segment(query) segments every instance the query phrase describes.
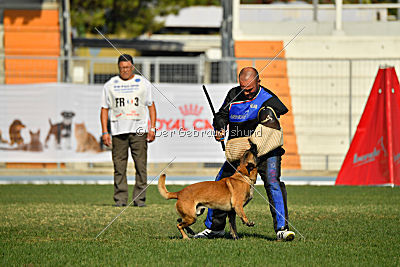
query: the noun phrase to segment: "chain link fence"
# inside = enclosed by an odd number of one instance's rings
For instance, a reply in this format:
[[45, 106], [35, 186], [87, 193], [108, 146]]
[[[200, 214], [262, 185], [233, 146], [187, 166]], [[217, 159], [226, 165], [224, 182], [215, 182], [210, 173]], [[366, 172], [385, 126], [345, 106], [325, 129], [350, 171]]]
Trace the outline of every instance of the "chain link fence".
[[[298, 151], [300, 155], [302, 168], [308, 170], [338, 170], [348, 149], [367, 100], [379, 67], [384, 66], [394, 66], [400, 74], [400, 58], [394, 59], [310, 59], [289, 58], [283, 59], [278, 58], [260, 74], [261, 82], [277, 94], [293, 112]], [[111, 77], [118, 73], [117, 58], [102, 58], [80, 57], [63, 58], [59, 57], [25, 57], [12, 56], [0, 58], [1, 67], [0, 82], [9, 83], [56, 82], [67, 82], [89, 84], [103, 84]], [[186, 83], [191, 84], [237, 82], [228, 72], [244, 66], [254, 66], [260, 71], [272, 59], [260, 58], [230, 58], [222, 60], [209, 60], [202, 56], [197, 57], [138, 57], [134, 59], [136, 72], [144, 76], [154, 83]]]

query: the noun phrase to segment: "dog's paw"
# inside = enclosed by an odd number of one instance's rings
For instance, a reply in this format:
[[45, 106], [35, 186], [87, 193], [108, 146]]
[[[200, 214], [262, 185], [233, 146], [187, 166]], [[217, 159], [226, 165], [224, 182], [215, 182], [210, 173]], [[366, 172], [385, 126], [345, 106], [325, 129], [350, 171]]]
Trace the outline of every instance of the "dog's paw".
[[249, 227], [252, 227], [256, 224], [254, 222], [250, 221], [245, 224]]

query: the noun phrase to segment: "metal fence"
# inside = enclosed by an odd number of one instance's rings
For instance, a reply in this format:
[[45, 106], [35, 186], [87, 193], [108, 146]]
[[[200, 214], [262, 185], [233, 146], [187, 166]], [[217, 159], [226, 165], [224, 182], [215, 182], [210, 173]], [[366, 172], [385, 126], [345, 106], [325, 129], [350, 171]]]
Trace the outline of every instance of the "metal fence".
[[[143, 75], [152, 82], [159, 83], [200, 83], [204, 81], [204, 69], [206, 64], [204, 58], [204, 57], [183, 58], [177, 57], [138, 57], [134, 59], [136, 73]], [[72, 57], [70, 60], [70, 76], [63, 79], [65, 81], [69, 80], [73, 82], [82, 83], [98, 84], [105, 83], [110, 77], [115, 76], [118, 72], [116, 61], [116, 58], [78, 58]], [[60, 59], [59, 65], [65, 65], [68, 59]]]
[[[294, 115], [297, 143], [303, 169], [338, 170], [347, 151], [361, 115], [379, 67], [388, 65], [396, 68], [397, 73], [400, 73], [400, 58], [382, 59], [311, 59], [287, 58], [277, 60], [262, 72], [262, 84], [266, 83], [270, 89], [287, 101], [280, 87], [285, 86], [290, 88], [290, 107]], [[69, 58], [56, 57], [38, 58], [12, 56], [0, 58], [1, 70], [5, 71], [0, 73], [0, 82], [19, 81], [24, 84], [31, 77], [36, 77], [38, 82], [62, 82], [66, 81], [75, 83], [96, 84], [102, 84], [118, 72], [116, 58], [73, 57]], [[233, 69], [247, 65], [255, 66], [259, 70], [268, 63], [268, 59], [262, 58], [232, 58], [223, 60], [209, 60], [201, 55], [200, 57], [138, 57], [134, 59], [137, 71], [155, 83], [217, 83], [228, 82], [235, 83], [236, 79], [228, 80], [226, 65]]]

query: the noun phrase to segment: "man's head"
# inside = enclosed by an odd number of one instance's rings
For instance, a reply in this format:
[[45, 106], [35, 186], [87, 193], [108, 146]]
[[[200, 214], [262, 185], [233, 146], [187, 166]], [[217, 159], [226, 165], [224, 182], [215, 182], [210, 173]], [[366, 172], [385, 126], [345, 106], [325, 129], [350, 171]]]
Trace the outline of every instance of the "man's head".
[[133, 70], [134, 72], [133, 60], [131, 56], [127, 54], [122, 54], [124, 55], [119, 56], [118, 61], [119, 75], [123, 80], [127, 80], [133, 77], [134, 75]]
[[260, 82], [257, 70], [255, 68], [251, 67], [245, 67], [240, 71], [239, 76], [239, 80], [240, 86], [243, 91], [244, 94], [247, 99], [251, 99], [255, 96], [258, 91], [259, 87], [259, 82]]

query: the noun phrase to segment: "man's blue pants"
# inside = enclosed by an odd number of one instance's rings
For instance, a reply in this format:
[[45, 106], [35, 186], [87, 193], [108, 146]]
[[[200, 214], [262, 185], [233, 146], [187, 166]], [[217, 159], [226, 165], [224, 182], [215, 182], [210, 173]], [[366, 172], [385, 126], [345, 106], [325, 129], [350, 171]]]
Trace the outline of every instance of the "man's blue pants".
[[[273, 218], [274, 228], [276, 232], [282, 229], [288, 229], [287, 195], [286, 188], [284, 183], [280, 181], [281, 169], [281, 156], [273, 156], [266, 158], [260, 158], [260, 162], [258, 165], [258, 171], [264, 183], [264, 187], [267, 193], [270, 205], [271, 214]], [[225, 228], [227, 212], [218, 210], [208, 209], [207, 217], [205, 223], [206, 227], [209, 229], [219, 231]], [[215, 181], [218, 181], [224, 178], [232, 176], [235, 172], [235, 169], [239, 163], [231, 163], [225, 162], [216, 177]]]

